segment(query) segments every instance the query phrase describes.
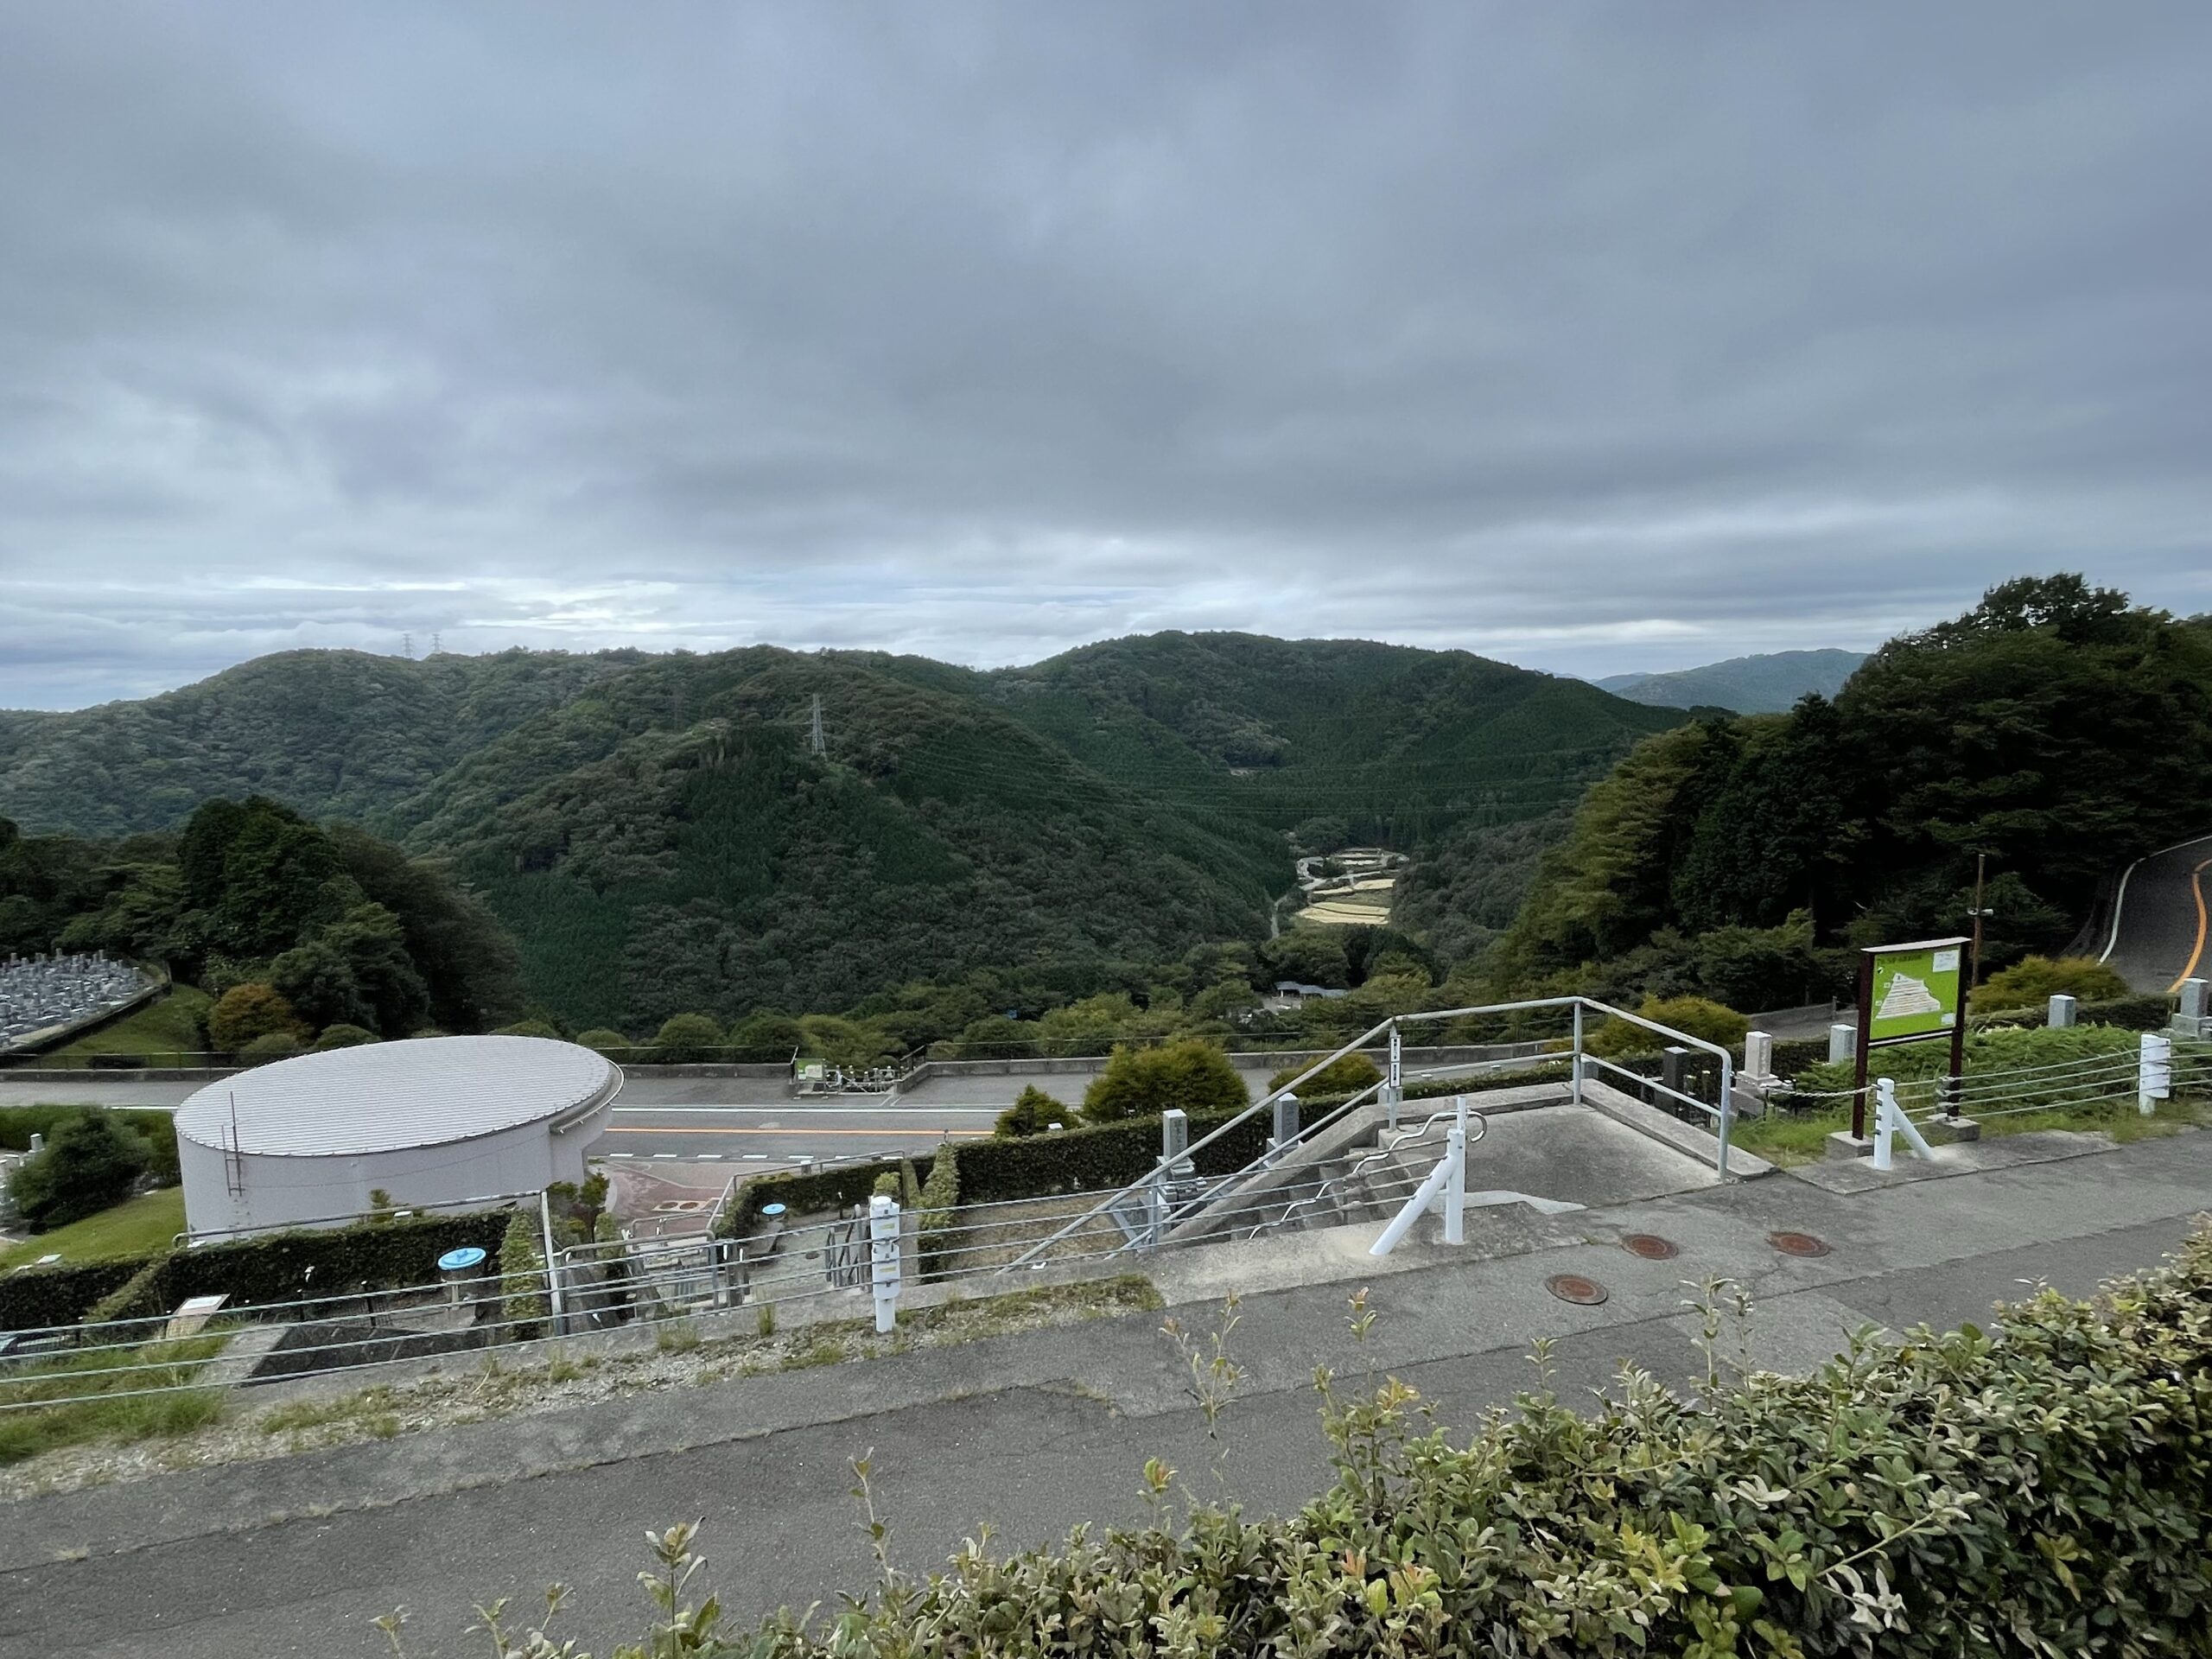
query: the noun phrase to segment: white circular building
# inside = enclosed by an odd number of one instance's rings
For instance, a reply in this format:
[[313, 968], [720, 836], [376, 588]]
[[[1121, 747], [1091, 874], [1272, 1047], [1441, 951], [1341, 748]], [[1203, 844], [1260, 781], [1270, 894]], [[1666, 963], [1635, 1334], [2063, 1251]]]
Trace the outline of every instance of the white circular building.
[[586, 1148], [606, 1130], [622, 1079], [619, 1067], [591, 1050], [567, 1042], [519, 1036], [463, 1036], [400, 1040], [307, 1055], [240, 1073], [200, 1089], [178, 1109], [175, 1119], [188, 1229], [195, 1234], [344, 1222], [369, 1210], [377, 1190], [402, 1208], [535, 1192], [555, 1181], [582, 1181]]

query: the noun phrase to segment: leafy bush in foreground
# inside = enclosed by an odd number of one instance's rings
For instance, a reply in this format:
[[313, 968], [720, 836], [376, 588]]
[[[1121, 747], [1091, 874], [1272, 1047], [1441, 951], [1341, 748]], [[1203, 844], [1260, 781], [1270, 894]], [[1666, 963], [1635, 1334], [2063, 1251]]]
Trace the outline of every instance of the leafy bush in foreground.
[[[1195, 1505], [1183, 1530], [1077, 1531], [1063, 1548], [994, 1560], [972, 1542], [925, 1582], [886, 1569], [879, 1593], [822, 1627], [779, 1613], [753, 1632], [721, 1631], [718, 1604], [690, 1600], [692, 1527], [652, 1538], [660, 1570], [642, 1575], [661, 1613], [637, 1655], [740, 1656], [751, 1659], [906, 1659], [924, 1654], [1052, 1654], [1082, 1659], [1234, 1653], [1310, 1659], [1438, 1654], [1631, 1656], [2205, 1655], [2212, 1580], [2212, 1231], [2199, 1230], [2177, 1265], [2116, 1286], [2094, 1304], [2043, 1293], [2005, 1311], [2003, 1333], [1914, 1332], [1900, 1344], [1867, 1334], [1807, 1378], [1728, 1370], [1709, 1316], [1706, 1383], [1685, 1402], [1632, 1369], [1587, 1419], [1542, 1392], [1491, 1414], [1465, 1444], [1434, 1426], [1415, 1391], [1395, 1380], [1351, 1396], [1316, 1373], [1337, 1481], [1294, 1517], [1252, 1521], [1236, 1509]], [[500, 1653], [569, 1653], [527, 1634]], [[1152, 1463], [1144, 1481], [1155, 1496], [1173, 1490], [1174, 1472]], [[397, 1616], [378, 1621], [398, 1647]]]

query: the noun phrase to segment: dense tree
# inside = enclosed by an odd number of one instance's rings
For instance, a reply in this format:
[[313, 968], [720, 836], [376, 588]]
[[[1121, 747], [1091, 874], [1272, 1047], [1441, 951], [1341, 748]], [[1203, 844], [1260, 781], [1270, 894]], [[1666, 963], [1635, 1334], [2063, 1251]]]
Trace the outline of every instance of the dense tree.
[[290, 1035], [296, 1042], [311, 1035], [311, 1030], [289, 1001], [269, 984], [249, 982], [232, 988], [218, 999], [208, 1016], [209, 1038], [219, 1052], [240, 1052], [259, 1038], [277, 1033]]
[[1014, 1102], [995, 1119], [995, 1135], [1000, 1138], [1022, 1138], [1048, 1133], [1055, 1123], [1065, 1130], [1080, 1127], [1083, 1120], [1080, 1113], [1034, 1085], [1026, 1085]]
[[1223, 1051], [1201, 1039], [1188, 1039], [1147, 1048], [1118, 1046], [1085, 1093], [1083, 1111], [1087, 1122], [1101, 1123], [1155, 1116], [1173, 1108], [1192, 1115], [1245, 1105], [1249, 1099], [1242, 1077]]
[[95, 1108], [61, 1121], [52, 1131], [44, 1149], [21, 1166], [10, 1178], [10, 1191], [18, 1211], [33, 1231], [46, 1231], [111, 1207], [128, 1197], [149, 1165], [151, 1155], [143, 1138], [105, 1110]]
[[1732, 934], [1690, 977], [1745, 995], [1756, 982], [1835, 977], [1815, 948], [1960, 932], [1967, 920], [1977, 854], [1988, 858], [1985, 966], [2060, 944], [2081, 921], [2098, 879], [2134, 855], [2201, 829], [2202, 802], [2212, 796], [2212, 632], [2063, 575], [2004, 583], [1964, 617], [1892, 640], [1867, 660], [1833, 702], [1811, 696], [1788, 715], [1698, 724], [1649, 738], [1589, 791], [1489, 963], [1497, 988], [1679, 980], [1692, 941], [1743, 929], [1802, 931], [1778, 953], [1748, 934]]

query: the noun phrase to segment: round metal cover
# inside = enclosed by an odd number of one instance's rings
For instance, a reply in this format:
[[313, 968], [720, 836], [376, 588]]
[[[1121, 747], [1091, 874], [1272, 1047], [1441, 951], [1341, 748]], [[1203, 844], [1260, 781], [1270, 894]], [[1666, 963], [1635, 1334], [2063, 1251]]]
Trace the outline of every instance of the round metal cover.
[[1770, 1243], [1778, 1250], [1785, 1254], [1802, 1257], [1818, 1257], [1828, 1254], [1830, 1247], [1819, 1238], [1806, 1233], [1793, 1231], [1780, 1231], [1770, 1235]]
[[1558, 1299], [1576, 1305], [1594, 1306], [1606, 1301], [1609, 1293], [1601, 1284], [1583, 1275], [1567, 1274], [1553, 1276], [1546, 1281], [1547, 1290]]
[[1632, 1233], [1624, 1236], [1621, 1243], [1630, 1253], [1645, 1260], [1658, 1261], [1671, 1259], [1679, 1254], [1678, 1247], [1670, 1241], [1655, 1234]]

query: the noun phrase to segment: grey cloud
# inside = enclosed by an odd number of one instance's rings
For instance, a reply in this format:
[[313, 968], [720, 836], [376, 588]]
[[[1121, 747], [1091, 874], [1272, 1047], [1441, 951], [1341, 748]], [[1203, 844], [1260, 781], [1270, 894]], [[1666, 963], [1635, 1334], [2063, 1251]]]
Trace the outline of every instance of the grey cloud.
[[1140, 627], [1243, 626], [1459, 645], [1561, 671], [1675, 665], [1746, 650], [1872, 642], [2022, 570], [2075, 567], [2181, 610], [2212, 608], [2212, 400], [2210, 14], [2186, 3], [2113, 10], [1990, 3], [1944, 8], [1580, 10], [1494, 6], [669, 6], [642, 14], [544, 5], [27, 9], [0, 22], [0, 704], [60, 704], [174, 683], [258, 650], [447, 632], [448, 645], [861, 644], [999, 663]]

